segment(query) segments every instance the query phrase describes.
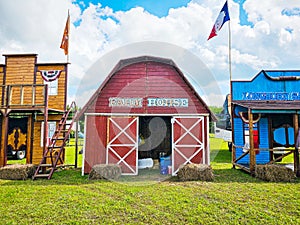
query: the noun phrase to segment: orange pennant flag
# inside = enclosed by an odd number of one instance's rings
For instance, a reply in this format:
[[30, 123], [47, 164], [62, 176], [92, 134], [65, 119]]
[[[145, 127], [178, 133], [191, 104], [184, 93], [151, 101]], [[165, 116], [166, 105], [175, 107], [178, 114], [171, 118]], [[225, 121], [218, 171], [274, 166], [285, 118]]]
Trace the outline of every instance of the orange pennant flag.
[[64, 32], [61, 43], [60, 48], [64, 50], [65, 55], [68, 55], [69, 51], [68, 53], [69, 47], [69, 40], [70, 24], [70, 16], [68, 12], [68, 16], [66, 24], [64, 31]]

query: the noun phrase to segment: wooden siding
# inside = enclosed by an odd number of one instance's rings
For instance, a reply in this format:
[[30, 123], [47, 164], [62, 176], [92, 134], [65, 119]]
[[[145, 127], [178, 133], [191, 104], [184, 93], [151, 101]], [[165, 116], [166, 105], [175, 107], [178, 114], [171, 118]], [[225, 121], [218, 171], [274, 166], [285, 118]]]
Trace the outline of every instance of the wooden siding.
[[106, 153], [107, 131], [106, 132], [107, 125], [107, 117], [99, 116], [88, 116], [86, 120], [86, 125], [85, 123], [86, 129], [85, 144], [84, 173], [89, 173], [93, 165], [98, 164], [104, 164], [106, 161]]
[[[42, 129], [42, 124], [43, 116], [38, 116], [36, 122], [34, 122], [33, 142], [32, 164], [39, 164], [43, 157], [43, 147], [41, 146], [42, 132], [41, 127]], [[56, 126], [58, 126], [58, 122], [60, 121], [61, 117], [61, 115], [49, 115], [48, 123], [49, 122], [56, 121]], [[59, 142], [56, 144], [59, 145]]]
[[[232, 84], [232, 101], [248, 100], [243, 98], [245, 92], [256, 93], [258, 92], [265, 93], [271, 92], [276, 93], [281, 93], [286, 92], [290, 93], [295, 92], [299, 92], [300, 79], [291, 80], [282, 78], [287, 77], [300, 77], [300, 71], [260, 71], [252, 80], [244, 81], [232, 81], [231, 86]], [[278, 78], [281, 77], [281, 79]]]
[[[173, 66], [157, 62], [140, 62], [125, 67], [113, 74], [99, 94], [95, 105], [91, 107], [89, 112], [104, 113], [136, 113], [159, 114], [168, 114], [209, 113], [209, 112], [196, 96], [194, 91], [187, 83], [179, 72]], [[147, 107], [147, 97], [152, 98], [187, 98], [189, 102], [189, 107]], [[143, 98], [143, 107], [137, 108], [115, 107], [109, 107], [109, 97]]]
[[[11, 57], [6, 57], [6, 71], [5, 76], [4, 85], [11, 85], [11, 92], [10, 96], [8, 96], [10, 100], [9, 104], [14, 105], [21, 105], [21, 98], [25, 99], [22, 104], [27, 105], [31, 104], [32, 100], [32, 92], [33, 90], [31, 86], [27, 86], [23, 88], [19, 85], [30, 84], [30, 85], [34, 84], [34, 75], [35, 71], [36, 55], [27, 55], [25, 56]], [[20, 90], [23, 89], [23, 92]]]
[[[259, 148], [265, 148], [263, 149], [269, 148], [268, 131], [268, 119], [266, 118], [261, 118], [258, 124], [259, 128]], [[239, 118], [234, 118], [234, 144], [238, 146], [244, 146], [244, 140], [243, 121]], [[264, 164], [270, 162], [269, 151], [260, 151], [256, 153], [256, 163], [259, 164]], [[243, 164], [248, 164], [250, 163], [249, 158], [249, 154], [244, 157], [237, 162]], [[244, 153], [242, 148], [237, 148], [236, 151], [236, 158], [240, 157], [243, 153]]]
[[[243, 121], [239, 118], [235, 118], [233, 119], [234, 131], [234, 141], [233, 143], [237, 146], [244, 146], [244, 136], [243, 125]], [[237, 163], [249, 163], [249, 154], [238, 161]], [[244, 153], [242, 148], [236, 148], [236, 158], [240, 157], [243, 153]]]
[[6, 76], [5, 83], [6, 85], [19, 84], [33, 84], [34, 82], [34, 73], [35, 69], [36, 57], [35, 55], [28, 55], [20, 57], [21, 56], [15, 57], [12, 56], [6, 57]]
[[0, 65], [0, 84], [2, 85], [3, 84], [4, 72], [4, 65]]
[[[259, 121], [259, 140], [260, 138], [259, 144], [259, 148], [266, 149], [266, 148], [270, 148], [269, 143], [269, 129], [268, 118], [261, 118]], [[261, 152], [257, 155], [256, 162], [258, 164], [264, 164], [269, 162], [270, 160], [270, 155], [269, 151], [259, 151]]]
[[[60, 70], [62, 71], [58, 80], [58, 88], [57, 95], [50, 95], [48, 99], [48, 107], [53, 110], [64, 111], [66, 107], [67, 90], [66, 89], [67, 85], [67, 81], [66, 64], [36, 64], [37, 57], [33, 54], [29, 55], [6, 55], [6, 65], [0, 66], [0, 74], [5, 79], [1, 79], [1, 84], [4, 85], [9, 86], [11, 92], [9, 96], [6, 96], [8, 90], [2, 86], [0, 90], [2, 94], [1, 105], [3, 105], [7, 102], [3, 101], [7, 98], [10, 98], [9, 105], [17, 107], [22, 108], [22, 106], [32, 106], [30, 105], [41, 107], [44, 105], [45, 96], [44, 93], [44, 81], [41, 75], [40, 70]], [[5, 66], [5, 74], [4, 72], [4, 68]]]

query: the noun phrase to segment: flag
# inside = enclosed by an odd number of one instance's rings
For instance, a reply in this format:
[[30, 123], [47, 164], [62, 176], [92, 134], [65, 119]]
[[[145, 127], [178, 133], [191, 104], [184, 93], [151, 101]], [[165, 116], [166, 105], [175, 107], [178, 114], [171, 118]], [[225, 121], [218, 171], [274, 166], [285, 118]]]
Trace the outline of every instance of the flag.
[[69, 45], [69, 40], [70, 24], [70, 16], [68, 12], [68, 15], [65, 28], [64, 31], [61, 43], [60, 48], [64, 50], [65, 55], [68, 55]]
[[226, 1], [217, 18], [215, 23], [209, 36], [207, 40], [208, 40], [216, 36], [217, 36], [217, 34], [221, 29], [223, 25], [225, 22], [230, 20], [230, 18], [229, 14], [227, 1]]

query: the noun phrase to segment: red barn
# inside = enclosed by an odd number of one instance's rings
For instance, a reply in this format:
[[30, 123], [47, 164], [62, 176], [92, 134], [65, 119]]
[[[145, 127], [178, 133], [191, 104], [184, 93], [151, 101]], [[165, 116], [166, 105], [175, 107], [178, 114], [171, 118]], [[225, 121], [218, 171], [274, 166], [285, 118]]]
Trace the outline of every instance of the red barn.
[[134, 175], [138, 174], [138, 160], [147, 158], [158, 159], [161, 153], [170, 157], [172, 164], [172, 175], [176, 174], [180, 165], [188, 163], [210, 163], [209, 150], [209, 118], [215, 118], [207, 106], [172, 60], [147, 56], [122, 60], [119, 62], [83, 108], [79, 116], [85, 116], [85, 135], [84, 154], [83, 173], [89, 173], [94, 164], [120, 164], [123, 174]]

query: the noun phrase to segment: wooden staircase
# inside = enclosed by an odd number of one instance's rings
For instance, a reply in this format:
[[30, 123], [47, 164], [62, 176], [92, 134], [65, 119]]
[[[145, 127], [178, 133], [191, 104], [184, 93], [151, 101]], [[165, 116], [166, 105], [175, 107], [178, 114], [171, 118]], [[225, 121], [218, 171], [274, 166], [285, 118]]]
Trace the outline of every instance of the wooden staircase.
[[[44, 178], [51, 179], [54, 172], [58, 167], [62, 167], [64, 164], [64, 154], [66, 142], [68, 141], [72, 126], [73, 125], [76, 112], [76, 105], [73, 101], [69, 108], [63, 115], [47, 147], [45, 148], [43, 157], [34, 174], [32, 178], [33, 180], [37, 178]], [[69, 123], [66, 122], [72, 113], [72, 121]]]

